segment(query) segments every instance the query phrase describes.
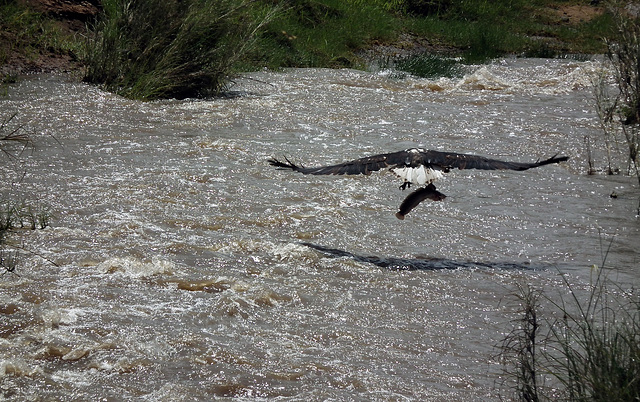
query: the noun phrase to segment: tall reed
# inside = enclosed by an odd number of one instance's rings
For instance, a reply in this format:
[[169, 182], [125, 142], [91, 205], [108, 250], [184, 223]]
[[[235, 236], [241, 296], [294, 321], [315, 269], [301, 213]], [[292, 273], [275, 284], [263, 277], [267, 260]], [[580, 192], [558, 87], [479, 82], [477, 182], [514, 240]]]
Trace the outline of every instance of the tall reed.
[[259, 7], [254, 0], [142, 0], [131, 2], [124, 0], [103, 0], [103, 16], [93, 29], [93, 33], [87, 44], [85, 81], [100, 84], [109, 90], [130, 98], [149, 100], [168, 98], [206, 97], [216, 95], [225, 89], [234, 65], [251, 47], [258, 31], [274, 14], [273, 8]]
[[[24, 125], [18, 122], [16, 118], [17, 111], [0, 121], [0, 151], [10, 158], [14, 158], [30, 147], [33, 146], [32, 137]], [[18, 147], [17, 152], [11, 145], [17, 145]]]
[[540, 291], [529, 285], [517, 284], [517, 290], [514, 295], [520, 304], [519, 317], [513, 321], [514, 327], [503, 340], [500, 346], [500, 358], [507, 368], [505, 370], [506, 375], [501, 385], [510, 389], [515, 399], [530, 402], [536, 402], [540, 400], [539, 390], [540, 384], [539, 361], [540, 357], [539, 346], [540, 328], [541, 324], [538, 315], [540, 304], [539, 300], [542, 295]]
[[554, 400], [587, 401], [640, 401], [640, 300], [633, 290], [625, 289], [607, 278], [606, 273], [612, 270], [594, 268], [595, 276], [587, 293], [575, 287], [563, 276], [566, 293], [558, 297], [549, 295], [528, 285], [518, 287], [517, 299], [521, 304], [522, 319], [516, 320], [516, 325], [499, 346], [505, 369], [506, 376], [510, 381], [502, 384], [508, 386], [514, 399], [525, 401]]
[[[19, 228], [35, 229], [45, 229], [50, 223], [51, 214], [48, 208], [41, 205], [37, 202], [25, 201], [17, 202], [3, 197], [0, 201], [0, 276], [9, 273], [16, 274], [17, 258], [16, 250], [24, 248], [16, 245], [6, 245], [4, 241], [8, 231]], [[19, 160], [24, 151], [28, 149], [34, 149], [34, 133], [18, 120], [17, 112], [0, 119], [0, 155], [10, 160]], [[7, 175], [12, 169], [11, 164], [5, 164], [2, 173]], [[34, 251], [24, 250], [32, 254], [39, 255]], [[18, 177], [22, 177], [25, 173], [19, 173]], [[15, 249], [10, 253], [7, 248]]]
[[[607, 65], [602, 71], [612, 72], [615, 91], [610, 91], [610, 75], [602, 73], [596, 76], [593, 81], [596, 107], [602, 130], [604, 142], [606, 146], [608, 163], [608, 172], [612, 174], [611, 155], [613, 145], [618, 142], [618, 134], [621, 133], [623, 138], [621, 142], [626, 144], [628, 165], [627, 171], [636, 177], [640, 186], [640, 14], [636, 11], [627, 9], [627, 2], [616, 0], [609, 0], [606, 6], [613, 18], [616, 28], [606, 40], [607, 50], [606, 55]], [[640, 216], [640, 199], [636, 213]]]

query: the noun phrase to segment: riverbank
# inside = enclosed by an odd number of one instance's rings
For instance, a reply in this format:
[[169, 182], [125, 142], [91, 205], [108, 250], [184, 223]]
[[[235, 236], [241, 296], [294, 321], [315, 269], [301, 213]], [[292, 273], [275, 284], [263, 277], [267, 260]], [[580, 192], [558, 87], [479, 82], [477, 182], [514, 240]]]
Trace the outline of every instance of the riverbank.
[[[528, 25], [522, 24], [523, 33], [513, 36], [524, 38], [518, 43], [495, 44], [500, 33], [487, 30], [488, 21], [494, 17], [479, 11], [474, 15], [411, 15], [379, 10], [376, 14], [379, 21], [344, 33], [336, 32], [336, 41], [329, 48], [321, 49], [311, 40], [316, 36], [327, 36], [326, 31], [338, 31], [350, 23], [349, 9], [329, 2], [317, 2], [325, 12], [310, 26], [308, 22], [292, 21], [300, 16], [298, 12], [284, 15], [269, 26], [258, 44], [258, 49], [238, 68], [242, 70], [288, 67], [343, 67], [362, 68], [369, 60], [410, 55], [425, 52], [437, 54], [460, 54], [473, 51], [479, 53], [481, 57], [512, 53], [536, 57], [549, 57], [565, 53], [598, 53], [604, 50], [601, 35], [607, 24], [604, 7], [577, 1], [543, 2], [527, 11]], [[37, 72], [70, 72], [82, 75], [83, 42], [87, 34], [87, 27], [97, 16], [100, 10], [100, 0], [83, 1], [23, 0], [1, 7], [0, 24], [0, 73], [6, 81], [21, 75]], [[516, 15], [526, 10], [511, 10]]]

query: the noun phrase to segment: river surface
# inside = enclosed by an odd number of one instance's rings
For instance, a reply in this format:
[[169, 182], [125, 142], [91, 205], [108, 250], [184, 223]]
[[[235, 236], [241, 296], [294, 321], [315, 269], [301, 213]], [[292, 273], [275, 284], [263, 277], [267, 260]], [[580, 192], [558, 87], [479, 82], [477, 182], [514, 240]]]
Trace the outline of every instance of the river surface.
[[[592, 61], [509, 59], [471, 69], [463, 78], [428, 80], [382, 72], [312, 69], [256, 72], [237, 78], [228, 96], [219, 99], [150, 102], [130, 101], [63, 76], [35, 76], [11, 86], [0, 101], [3, 118], [17, 111], [16, 120], [35, 133], [35, 147], [16, 158], [5, 158], [1, 187], [4, 200], [23, 200], [36, 211], [45, 208], [51, 215], [49, 226], [41, 230], [18, 230], [8, 235], [6, 255], [16, 259], [16, 269], [0, 276], [0, 393], [6, 400], [137, 400], [160, 401], [205, 400], [226, 397], [292, 400], [499, 400], [503, 366], [496, 360], [496, 346], [511, 329], [519, 307], [512, 297], [516, 284], [531, 284], [551, 295], [567, 294], [561, 274], [577, 289], [588, 288], [592, 267], [606, 261], [616, 282], [638, 286], [640, 231], [637, 181], [627, 176], [587, 175], [585, 136], [591, 137], [591, 152], [597, 167], [605, 167], [605, 153], [592, 101], [590, 78], [599, 65]], [[361, 177], [307, 176], [272, 168], [266, 162], [269, 157], [287, 157], [306, 166], [334, 163], [414, 146], [477, 154], [518, 161], [533, 161], [560, 153], [572, 157], [568, 162], [525, 171], [453, 171], [436, 184], [448, 197], [444, 202], [423, 202], [402, 221], [393, 216], [405, 196], [396, 177], [388, 171]]]

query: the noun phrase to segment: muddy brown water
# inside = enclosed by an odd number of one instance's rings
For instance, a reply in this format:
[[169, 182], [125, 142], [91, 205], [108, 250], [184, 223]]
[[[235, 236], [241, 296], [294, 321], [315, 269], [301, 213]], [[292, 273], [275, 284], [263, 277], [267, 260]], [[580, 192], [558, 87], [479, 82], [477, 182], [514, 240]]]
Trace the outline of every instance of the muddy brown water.
[[[603, 167], [604, 153], [591, 95], [590, 76], [599, 68], [596, 62], [518, 58], [475, 68], [461, 79], [425, 80], [382, 72], [312, 69], [252, 73], [237, 79], [227, 98], [143, 103], [127, 100], [60, 76], [36, 76], [12, 86], [0, 102], [3, 114], [17, 111], [19, 120], [38, 133], [35, 150], [7, 163], [1, 187], [4, 199], [27, 199], [35, 205], [46, 205], [53, 217], [47, 229], [12, 233], [6, 241], [19, 247], [17, 271], [0, 276], [0, 391], [8, 400], [210, 400], [217, 397], [276, 398], [283, 400], [499, 400], [501, 372], [494, 347], [510, 329], [518, 307], [508, 300], [517, 283], [532, 284], [552, 294], [566, 293], [560, 273], [578, 288], [588, 288], [592, 264], [601, 265], [605, 253], [615, 281], [637, 286], [640, 224], [634, 214], [639, 199], [634, 179], [623, 176], [586, 175], [584, 136], [591, 136], [594, 159]], [[423, 203], [401, 222], [393, 215], [404, 196], [394, 175], [383, 172], [366, 177], [310, 177], [272, 169], [266, 159], [285, 156], [306, 165], [325, 164], [416, 146], [532, 162], [559, 152], [572, 158], [567, 163], [521, 172], [453, 171], [437, 187], [449, 197], [442, 203]]]

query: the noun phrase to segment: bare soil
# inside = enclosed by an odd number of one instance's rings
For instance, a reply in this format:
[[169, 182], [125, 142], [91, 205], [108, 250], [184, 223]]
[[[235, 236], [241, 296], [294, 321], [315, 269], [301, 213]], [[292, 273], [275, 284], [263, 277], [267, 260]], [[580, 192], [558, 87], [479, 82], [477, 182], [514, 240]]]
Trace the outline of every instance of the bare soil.
[[[14, 32], [0, 30], [0, 49], [6, 58], [6, 63], [0, 67], [0, 75], [21, 75], [40, 72], [68, 72], [79, 71], [82, 67], [80, 62], [71, 54], [64, 54], [41, 45], [25, 43], [21, 36]], [[86, 33], [87, 24], [94, 20], [100, 9], [100, 0], [20, 0], [35, 11], [46, 14], [53, 19], [62, 36], [82, 35]], [[24, 50], [28, 47], [29, 51]]]
[[548, 10], [551, 16], [557, 18], [557, 23], [564, 24], [574, 25], [589, 21], [598, 16], [602, 15], [605, 12], [604, 7], [588, 5], [566, 5], [562, 6], [557, 6], [549, 7]]

